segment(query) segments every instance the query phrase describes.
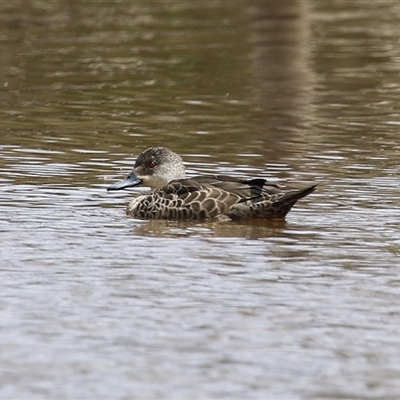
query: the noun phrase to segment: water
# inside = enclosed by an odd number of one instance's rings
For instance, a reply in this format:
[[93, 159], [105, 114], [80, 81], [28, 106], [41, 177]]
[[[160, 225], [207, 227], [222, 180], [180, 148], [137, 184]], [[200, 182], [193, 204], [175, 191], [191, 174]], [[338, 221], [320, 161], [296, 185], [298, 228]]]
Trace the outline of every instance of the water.
[[[218, 2], [11, 2], [0, 2], [0, 152], [1, 277], [0, 314], [0, 397], [8, 399], [104, 399], [250, 398], [259, 399], [397, 399], [400, 395], [400, 277], [399, 268], [400, 222], [398, 173], [400, 109], [399, 4], [384, 0], [377, 2]], [[108, 194], [105, 187], [126, 175], [139, 152], [152, 145], [166, 145], [183, 156], [190, 175], [213, 171], [240, 176], [262, 176], [285, 183], [320, 182], [317, 192], [298, 202], [283, 223], [249, 225], [241, 223], [182, 223], [128, 219], [123, 209], [135, 191]]]

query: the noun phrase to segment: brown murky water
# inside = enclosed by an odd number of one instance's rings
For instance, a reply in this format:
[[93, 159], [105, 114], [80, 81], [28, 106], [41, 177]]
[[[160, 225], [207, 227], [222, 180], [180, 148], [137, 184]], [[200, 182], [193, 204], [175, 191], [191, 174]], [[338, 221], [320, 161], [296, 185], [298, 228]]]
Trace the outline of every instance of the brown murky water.
[[[400, 269], [399, 147], [400, 105], [400, 3], [388, 0], [374, 2], [310, 1], [276, 2], [224, 1], [132, 2], [17, 1], [0, 3], [0, 174], [1, 194], [0, 397], [6, 399], [161, 399], [196, 398], [299, 399], [398, 399], [400, 395]], [[262, 176], [282, 182], [319, 181], [318, 191], [298, 203], [284, 223], [260, 225], [225, 223], [188, 224], [127, 219], [123, 209], [135, 191], [107, 194], [104, 188], [127, 173], [139, 151], [154, 145], [166, 145], [183, 156], [190, 174], [214, 171], [233, 175]]]

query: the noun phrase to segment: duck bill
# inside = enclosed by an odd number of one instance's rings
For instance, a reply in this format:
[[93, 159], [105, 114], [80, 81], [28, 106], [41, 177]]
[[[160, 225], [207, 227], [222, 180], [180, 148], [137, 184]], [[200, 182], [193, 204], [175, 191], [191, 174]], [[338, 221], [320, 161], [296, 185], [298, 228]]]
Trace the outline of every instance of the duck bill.
[[131, 172], [126, 178], [112, 185], [107, 188], [107, 191], [114, 191], [123, 189], [141, 184], [143, 182], [133, 173], [135, 172]]

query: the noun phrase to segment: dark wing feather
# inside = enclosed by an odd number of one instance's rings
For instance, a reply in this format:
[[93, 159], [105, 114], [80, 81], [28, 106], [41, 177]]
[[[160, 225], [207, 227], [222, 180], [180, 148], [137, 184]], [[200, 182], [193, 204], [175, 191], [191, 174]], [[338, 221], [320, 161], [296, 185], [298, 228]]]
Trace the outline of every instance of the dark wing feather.
[[222, 175], [206, 175], [204, 176], [197, 176], [192, 179], [200, 183], [214, 186], [230, 193], [233, 193], [237, 195], [241, 198], [240, 202], [252, 200], [268, 195], [283, 193], [279, 185], [269, 182], [265, 179], [261, 178], [249, 179], [238, 178]]
[[302, 189], [283, 189], [277, 184], [269, 182], [265, 179], [260, 178], [250, 179], [233, 178], [221, 175], [211, 175], [208, 176], [192, 178], [197, 181], [206, 182], [211, 185], [220, 189], [236, 195], [240, 197], [239, 201], [231, 206], [227, 213], [228, 216], [233, 219], [260, 218], [266, 219], [275, 218], [284, 218], [289, 211], [298, 200], [303, 197], [314, 191], [316, 184]]

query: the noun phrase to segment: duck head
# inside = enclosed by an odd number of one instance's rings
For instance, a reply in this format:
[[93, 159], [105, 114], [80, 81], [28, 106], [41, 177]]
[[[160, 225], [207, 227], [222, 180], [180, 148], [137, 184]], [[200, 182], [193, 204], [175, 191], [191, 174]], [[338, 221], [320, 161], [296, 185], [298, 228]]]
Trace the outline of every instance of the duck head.
[[148, 186], [154, 190], [163, 187], [173, 180], [181, 179], [185, 179], [185, 170], [182, 159], [179, 155], [164, 147], [154, 147], [144, 150], [137, 158], [133, 170], [126, 178], [114, 184], [107, 188], [108, 191], [113, 190], [119, 190], [139, 185]]

